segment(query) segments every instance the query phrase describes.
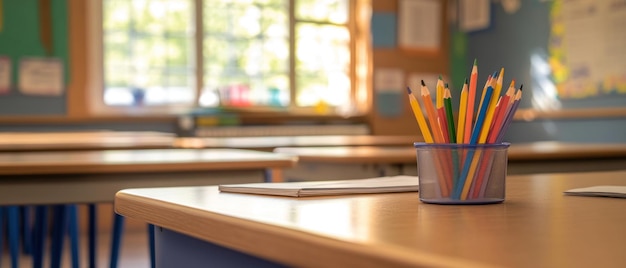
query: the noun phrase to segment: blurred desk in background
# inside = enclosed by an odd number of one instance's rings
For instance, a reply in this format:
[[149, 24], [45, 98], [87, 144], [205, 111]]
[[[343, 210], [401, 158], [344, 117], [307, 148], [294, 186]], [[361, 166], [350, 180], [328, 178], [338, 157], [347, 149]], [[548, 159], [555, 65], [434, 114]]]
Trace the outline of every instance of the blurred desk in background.
[[[230, 149], [156, 149], [102, 150], [14, 152], [0, 152], [0, 206], [19, 205], [89, 204], [90, 263], [95, 262], [95, 236], [97, 221], [95, 203], [113, 203], [115, 193], [121, 189], [143, 187], [186, 186], [216, 185], [226, 183], [239, 183], [264, 182], [276, 177], [279, 181], [283, 168], [294, 167], [296, 157], [265, 152]], [[124, 222], [118, 215], [113, 226], [112, 268], [117, 260], [119, 237]]]
[[174, 133], [156, 132], [135, 132], [113, 131], [80, 131], [76, 132], [4, 132], [0, 133], [0, 152], [15, 151], [41, 151], [64, 150], [82, 150], [105, 149], [155, 149], [172, 148], [176, 137]]
[[[299, 157], [298, 164], [293, 168], [284, 170], [284, 178], [288, 180], [319, 180], [354, 179], [381, 176], [404, 175], [417, 175], [415, 147], [411, 146], [399, 146], [395, 147], [381, 146], [358, 146], [318, 147], [277, 147], [274, 152], [293, 155]], [[621, 170], [626, 170], [626, 144], [588, 144], [549, 142], [535, 142], [537, 143], [512, 144], [508, 152], [508, 174], [521, 174]]]
[[278, 147], [307, 147], [311, 146], [320, 147], [343, 146], [391, 146], [412, 147], [414, 142], [421, 141], [421, 137], [411, 136], [387, 136], [365, 135], [323, 135], [319, 136], [279, 136], [257, 137], [231, 137], [209, 138], [178, 138], [175, 142], [175, 147], [188, 148], [226, 148], [247, 149], [267, 151], [271, 151]]

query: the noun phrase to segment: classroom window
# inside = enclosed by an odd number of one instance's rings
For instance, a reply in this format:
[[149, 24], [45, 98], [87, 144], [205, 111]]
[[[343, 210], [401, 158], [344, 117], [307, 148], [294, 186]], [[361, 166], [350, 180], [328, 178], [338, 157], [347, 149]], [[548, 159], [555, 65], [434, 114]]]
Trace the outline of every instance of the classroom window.
[[356, 15], [359, 0], [101, 0], [99, 7], [101, 38], [101, 79], [100, 96], [105, 110], [126, 107], [153, 109], [160, 107], [275, 107], [293, 109], [328, 107], [343, 108], [356, 106], [359, 90], [366, 91], [365, 74], [356, 68], [367, 69], [367, 54], [364, 49], [366, 37], [357, 35], [357, 30]]

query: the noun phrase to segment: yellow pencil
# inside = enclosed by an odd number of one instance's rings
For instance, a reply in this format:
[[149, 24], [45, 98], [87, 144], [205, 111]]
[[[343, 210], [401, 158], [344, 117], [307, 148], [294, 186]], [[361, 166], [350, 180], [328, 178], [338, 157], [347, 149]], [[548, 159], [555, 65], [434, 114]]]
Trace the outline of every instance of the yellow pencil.
[[412, 109], [415, 117], [417, 121], [421, 132], [424, 139], [426, 143], [433, 143], [433, 139], [425, 119], [419, 103], [415, 97], [412, 93], [411, 88], [407, 87], [410, 103]]
[[466, 77], [463, 87], [461, 91], [459, 110], [457, 129], [457, 134], [456, 138], [458, 144], [462, 144], [464, 141], [466, 118], [467, 114], [468, 98], [468, 81]]

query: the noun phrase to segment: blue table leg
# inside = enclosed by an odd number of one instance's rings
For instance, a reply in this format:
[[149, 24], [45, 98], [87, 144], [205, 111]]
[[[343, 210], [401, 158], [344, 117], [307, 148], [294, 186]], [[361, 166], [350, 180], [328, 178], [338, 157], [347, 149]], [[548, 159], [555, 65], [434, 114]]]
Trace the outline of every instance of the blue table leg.
[[88, 243], [89, 243], [88, 247], [89, 255], [89, 268], [95, 268], [96, 266], [97, 253], [96, 248], [97, 239], [96, 235], [97, 227], [97, 209], [96, 204], [88, 204], [88, 233], [89, 239]]
[[22, 223], [23, 228], [22, 233], [23, 231], [23, 242], [22, 246], [24, 254], [31, 254], [32, 252], [32, 243], [31, 222], [31, 215], [33, 208], [33, 206], [22, 206], [21, 209], [22, 220], [23, 224]]
[[72, 268], [80, 268], [79, 246], [78, 227], [77, 205], [66, 205], [67, 209], [67, 214], [69, 222], [68, 225], [68, 229], [70, 238], [71, 252]]
[[155, 245], [155, 226], [152, 224], [148, 224], [148, 232], [150, 261], [151, 268], [156, 268]]
[[48, 207], [46, 206], [40, 205], [35, 207], [35, 221], [33, 229], [34, 236], [33, 237], [33, 268], [43, 268], [44, 251], [45, 245], [45, 240], [47, 232], [48, 212]]
[[19, 225], [19, 206], [10, 206], [6, 208], [8, 213], [7, 218], [7, 225], [9, 245], [12, 266], [11, 267], [15, 268], [19, 268], [19, 236], [20, 232]]
[[67, 223], [66, 209], [65, 205], [55, 205], [53, 208], [53, 215], [54, 213], [53, 222], [53, 229], [51, 245], [51, 249], [50, 268], [61, 268], [61, 258], [64, 241], [65, 234], [65, 230]]
[[124, 227], [124, 217], [115, 213], [113, 228], [111, 249], [110, 267], [115, 268], [117, 267], [120, 249], [121, 239]]
[[3, 238], [4, 232], [4, 207], [0, 206], [0, 264], [1, 262], [3, 253], [4, 237]]

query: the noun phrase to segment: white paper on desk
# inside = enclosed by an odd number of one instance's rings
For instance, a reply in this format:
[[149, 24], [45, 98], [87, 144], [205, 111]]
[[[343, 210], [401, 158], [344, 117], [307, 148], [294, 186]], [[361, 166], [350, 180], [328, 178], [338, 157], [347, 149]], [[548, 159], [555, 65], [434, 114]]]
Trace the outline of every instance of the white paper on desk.
[[626, 186], [593, 186], [591, 187], [573, 189], [563, 192], [567, 195], [586, 196], [605, 197], [609, 197], [626, 198]]
[[364, 179], [325, 181], [287, 182], [275, 183], [253, 183], [241, 184], [219, 185], [219, 191], [226, 192], [272, 195], [289, 196], [296, 197], [353, 194], [381, 193], [402, 192], [413, 192], [418, 191], [418, 176], [402, 176], [397, 176], [381, 177]]

